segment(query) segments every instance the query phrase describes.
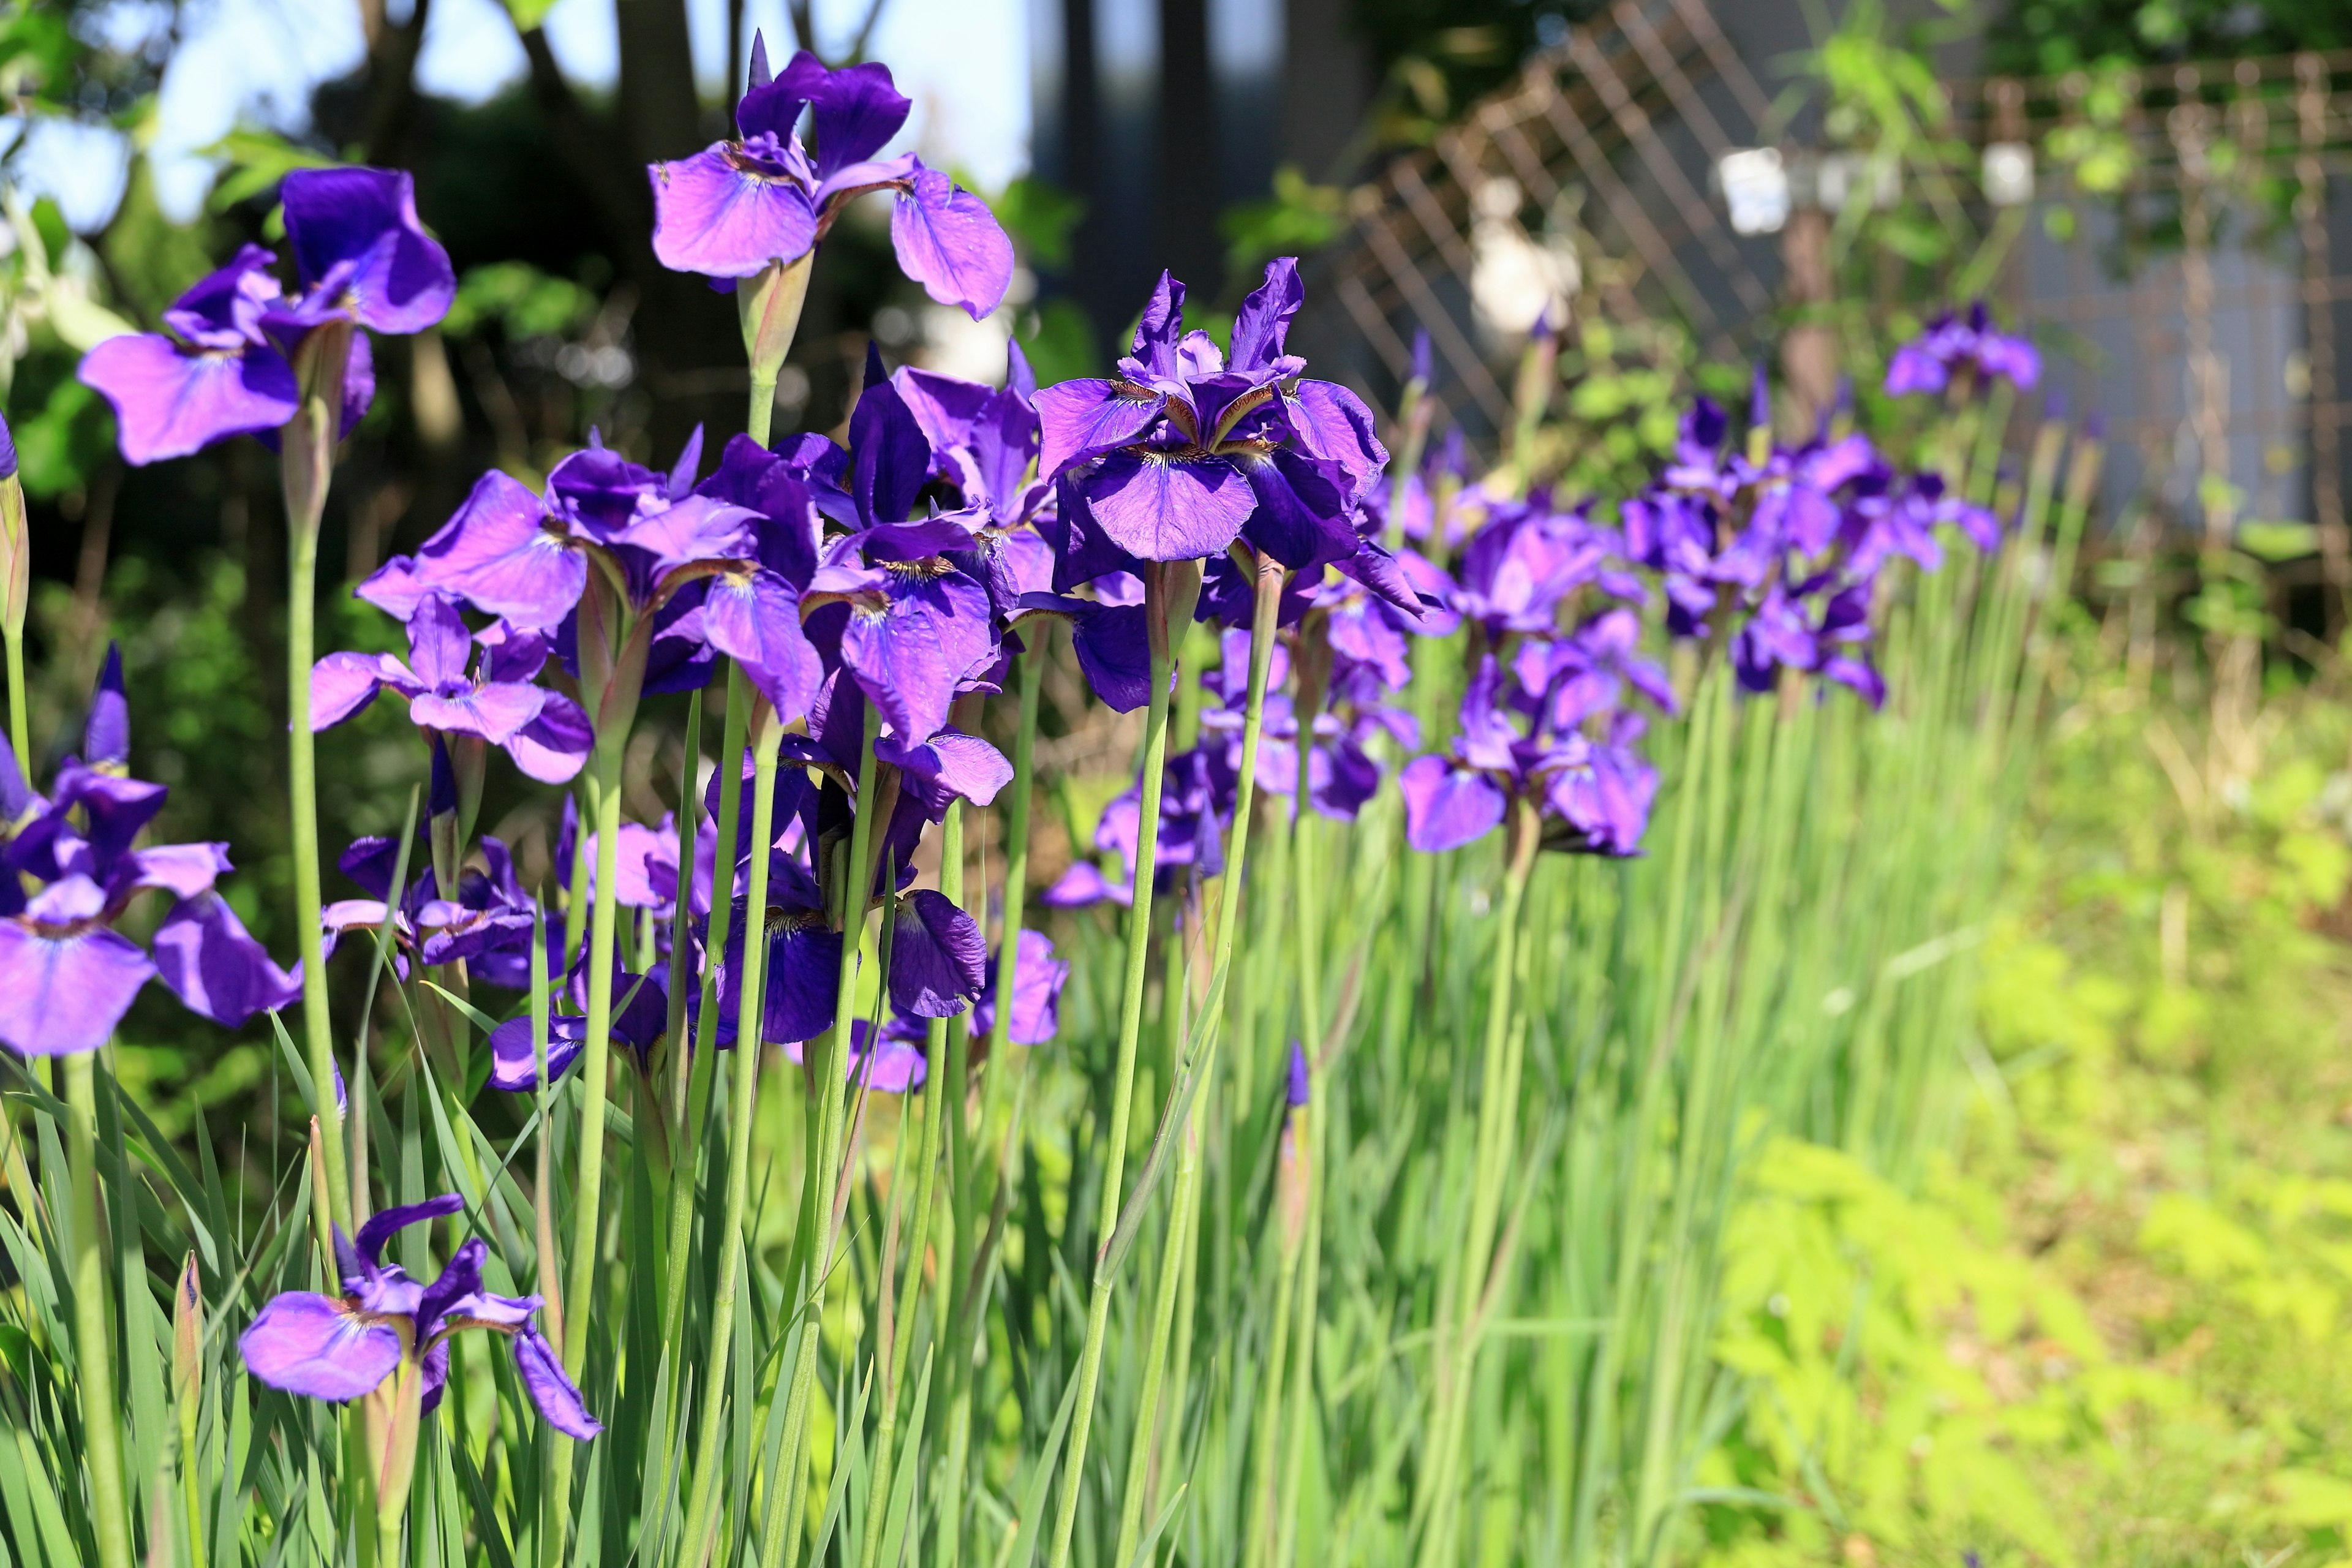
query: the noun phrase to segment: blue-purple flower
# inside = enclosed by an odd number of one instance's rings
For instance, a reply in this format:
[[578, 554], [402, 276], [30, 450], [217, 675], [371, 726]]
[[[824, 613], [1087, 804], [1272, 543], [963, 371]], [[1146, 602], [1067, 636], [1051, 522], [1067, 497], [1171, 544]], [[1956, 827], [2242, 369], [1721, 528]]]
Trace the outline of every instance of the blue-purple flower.
[[362, 1225], [355, 1242], [335, 1232], [342, 1294], [288, 1291], [268, 1301], [238, 1342], [247, 1371], [265, 1384], [289, 1393], [341, 1404], [376, 1394], [402, 1373], [399, 1387], [415, 1386], [422, 1414], [436, 1408], [446, 1384], [450, 1336], [478, 1329], [503, 1335], [509, 1342], [522, 1386], [543, 1418], [559, 1432], [583, 1441], [603, 1431], [533, 1321], [542, 1302], [539, 1296], [506, 1297], [485, 1289], [482, 1271], [488, 1249], [478, 1237], [467, 1239], [430, 1286], [412, 1280], [399, 1266], [382, 1262], [383, 1247], [395, 1233], [415, 1224], [462, 1211], [463, 1198], [452, 1194], [379, 1213]]
[[[135, 845], [165, 801], [165, 787], [126, 776], [129, 741], [119, 653], [110, 650], [84, 742], [91, 760], [66, 759], [46, 798], [31, 791], [7, 743], [0, 741], [0, 1041], [26, 1055], [79, 1054], [103, 1046], [148, 980], [160, 977], [191, 1010], [233, 1028], [259, 1011], [286, 1006], [300, 994], [299, 979], [278, 967], [215, 889], [217, 879], [231, 869], [224, 844]], [[165, 892], [175, 901], [153, 937], [152, 954], [113, 927], [140, 894]]]
[[[748, 89], [736, 108], [737, 136], [685, 159], [649, 165], [656, 207], [653, 248], [665, 267], [723, 279], [750, 279], [772, 264], [794, 262], [818, 244], [848, 202], [869, 191], [897, 192], [890, 225], [900, 268], [940, 302], [961, 306], [977, 321], [997, 308], [1012, 278], [1013, 246], [982, 200], [911, 154], [880, 160], [875, 156], [903, 125], [912, 103], [896, 91], [887, 67], [869, 62], [834, 71], [803, 49], [772, 79], [763, 40], [755, 37]], [[804, 143], [797, 129], [804, 110], [812, 121], [814, 147]]]
[[1986, 304], [1978, 300], [1964, 318], [1948, 312], [1935, 319], [1918, 338], [1898, 347], [1890, 362], [1883, 388], [1889, 396], [1943, 393], [1958, 374], [1965, 386], [1980, 385], [1996, 377], [2008, 379], [2021, 392], [2036, 385], [2041, 371], [2041, 353], [2027, 339], [2000, 332], [1993, 327]]
[[408, 700], [412, 722], [447, 736], [470, 736], [506, 750], [525, 774], [546, 784], [565, 784], [578, 773], [594, 742], [586, 715], [572, 699], [533, 683], [550, 654], [551, 640], [540, 632], [516, 632], [500, 621], [478, 637], [468, 631], [453, 599], [431, 591], [419, 595], [406, 625], [411, 656], [406, 663], [389, 654], [333, 653], [318, 662], [311, 679], [311, 725], [320, 731], [356, 715], [382, 691], [391, 690]]
[[[1293, 570], [1308, 570], [1357, 554], [1355, 511], [1387, 460], [1369, 411], [1353, 394], [1333, 384], [1303, 379], [1304, 359], [1284, 352], [1287, 330], [1304, 298], [1294, 258], [1270, 262], [1263, 284], [1242, 304], [1227, 357], [1205, 331], [1183, 329], [1183, 286], [1164, 273], [1114, 378], [1073, 380], [1040, 391], [1035, 401], [1042, 426], [1041, 477], [1068, 476], [1056, 519], [1066, 571], [1057, 586], [1145, 561], [1219, 556], [1238, 536]], [[1081, 557], [1088, 561], [1082, 576], [1067, 569]]]
[[[415, 210], [413, 181], [407, 173], [367, 168], [296, 170], [284, 180], [281, 197], [299, 287], [290, 296], [269, 272], [271, 253], [251, 245], [185, 292], [163, 315], [170, 334], [126, 334], [100, 342], [86, 355], [77, 374], [114, 405], [122, 456], [135, 466], [184, 455], [227, 437], [276, 431], [294, 416], [299, 395], [292, 358], [305, 334], [333, 321], [394, 334], [418, 331], [442, 319], [455, 295], [455, 276], [445, 250], [424, 231]], [[342, 427], [348, 431], [373, 401], [373, 375], [367, 337], [354, 331], [343, 381]]]

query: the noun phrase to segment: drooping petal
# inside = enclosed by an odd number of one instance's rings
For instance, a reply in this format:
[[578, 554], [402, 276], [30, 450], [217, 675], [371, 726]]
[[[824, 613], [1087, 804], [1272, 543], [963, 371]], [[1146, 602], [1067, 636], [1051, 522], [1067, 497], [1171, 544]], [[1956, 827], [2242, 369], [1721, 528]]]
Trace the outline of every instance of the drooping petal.
[[420, 726], [449, 733], [474, 735], [501, 747], [540, 715], [548, 695], [544, 689], [527, 684], [495, 683], [447, 697], [430, 692], [418, 694], [411, 702], [411, 720]]
[[1000, 305], [1011, 280], [1014, 259], [1012, 244], [982, 199], [955, 185], [946, 173], [917, 164], [909, 189], [897, 198], [891, 218], [892, 240], [902, 269], [940, 303], [961, 306], [974, 321], [983, 319]]
[[604, 1430], [603, 1425], [587, 1412], [580, 1392], [564, 1373], [552, 1347], [535, 1329], [526, 1326], [512, 1336], [516, 1364], [520, 1379], [535, 1407], [554, 1429], [576, 1440], [590, 1441]]
[[1416, 850], [1430, 854], [1461, 847], [1480, 838], [1502, 822], [1507, 803], [1501, 789], [1481, 773], [1454, 766], [1441, 756], [1424, 755], [1405, 765], [1399, 778], [1407, 810], [1409, 844]]
[[703, 631], [710, 645], [736, 661], [785, 723], [807, 717], [824, 676], [820, 658], [802, 630], [798, 595], [788, 582], [770, 571], [721, 574], [710, 581], [703, 605]]
[[1237, 537], [1257, 505], [1248, 483], [1229, 459], [1211, 454], [1137, 453], [1124, 450], [1113, 453], [1086, 485], [1095, 520], [1113, 542], [1140, 559], [1165, 561], [1194, 559], [1218, 555]]
[[952, 799], [963, 799], [986, 807], [1013, 776], [1012, 765], [995, 747], [982, 738], [946, 727], [923, 742], [909, 745], [889, 735], [877, 741], [877, 759], [900, 770], [903, 786], [937, 816]]
[[283, 1391], [336, 1402], [348, 1402], [373, 1392], [398, 1366], [404, 1352], [401, 1333], [391, 1324], [362, 1316], [345, 1299], [294, 1290], [270, 1300], [240, 1338], [239, 1348], [247, 1371], [265, 1384]]
[[1074, 647], [1083, 673], [1097, 696], [1117, 712], [1133, 712], [1148, 704], [1150, 695], [1150, 657], [1146, 613], [1143, 605], [1109, 605], [1074, 620]]
[[656, 213], [653, 244], [657, 258], [669, 269], [720, 278], [746, 279], [759, 274], [772, 261], [789, 261], [807, 253], [815, 240], [817, 217], [805, 191], [777, 166], [720, 142], [686, 159], [649, 165]]
[[1356, 496], [1360, 497], [1385, 468], [1389, 454], [1376, 434], [1376, 420], [1356, 394], [1333, 383], [1301, 379], [1282, 399], [1285, 416], [1299, 449], [1308, 457], [1338, 466], [1353, 486]]
[[461, 595], [485, 613], [499, 616], [519, 630], [545, 631], [557, 627], [578, 602], [586, 582], [587, 560], [541, 524], [543, 510], [540, 497], [505, 473], [492, 470], [479, 479], [457, 514], [417, 552], [418, 574], [428, 585]]
[[927, 1017], [946, 1017], [963, 1011], [985, 985], [986, 943], [971, 917], [941, 893], [923, 889], [900, 899], [892, 947], [888, 987], [893, 1007], [900, 1013]]
[[26, 1055], [48, 1056], [87, 1053], [104, 1045], [155, 968], [135, 943], [107, 928], [92, 926], [65, 934], [47, 934], [18, 920], [0, 921], [0, 1041]]
[[578, 703], [562, 693], [547, 691], [539, 714], [503, 742], [509, 754], [526, 775], [541, 783], [558, 784], [568, 783], [577, 775], [593, 747], [593, 729]]
[[425, 232], [415, 211], [413, 177], [407, 172], [360, 167], [298, 170], [286, 176], [281, 191], [287, 229], [303, 282], [314, 286], [341, 266], [349, 267], [341, 297], [360, 324], [390, 334], [419, 332], [442, 320], [455, 297], [456, 279], [446, 251]]
[[276, 430], [292, 418], [299, 397], [292, 368], [272, 349], [257, 344], [188, 353], [158, 334], [131, 334], [107, 339], [89, 351], [76, 374], [80, 380], [105, 396], [117, 413], [119, 447], [125, 460], [137, 467], [194, 453], [216, 441], [237, 435]]
[[231, 870], [226, 844], [214, 842], [158, 846], [135, 850], [119, 858], [109, 878], [108, 903], [117, 909], [132, 893], [142, 890], [163, 890], [181, 900], [197, 899], [211, 891], [216, 879]]
[[1040, 895], [1042, 902], [1050, 908], [1067, 909], [1084, 908], [1107, 901], [1115, 901], [1123, 906], [1132, 904], [1132, 887], [1109, 882], [1095, 861], [1085, 859], [1074, 861], [1063, 874]]

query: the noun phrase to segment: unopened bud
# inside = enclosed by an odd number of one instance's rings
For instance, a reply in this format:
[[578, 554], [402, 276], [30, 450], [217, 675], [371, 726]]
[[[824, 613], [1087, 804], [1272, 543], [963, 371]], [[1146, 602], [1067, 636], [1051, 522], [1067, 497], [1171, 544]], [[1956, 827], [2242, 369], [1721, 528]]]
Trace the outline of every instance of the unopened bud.
[[745, 352], [754, 384], [772, 387], [793, 343], [805, 300], [814, 253], [814, 248], [790, 262], [772, 261], [759, 275], [737, 284], [736, 292]]
[[0, 419], [0, 625], [12, 641], [22, 637], [26, 616], [31, 570], [29, 533], [16, 449], [5, 419]]
[[190, 1426], [201, 1395], [202, 1368], [200, 1351], [203, 1335], [203, 1308], [200, 1276], [194, 1252], [188, 1253], [174, 1292], [173, 1321], [173, 1382], [184, 1427]]

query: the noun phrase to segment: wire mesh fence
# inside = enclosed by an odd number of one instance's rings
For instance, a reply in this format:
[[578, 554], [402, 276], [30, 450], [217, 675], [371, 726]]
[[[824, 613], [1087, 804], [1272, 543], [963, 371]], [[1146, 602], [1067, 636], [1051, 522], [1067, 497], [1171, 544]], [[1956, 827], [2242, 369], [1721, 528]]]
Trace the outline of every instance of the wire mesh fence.
[[[1890, 156], [1882, 145], [1822, 146], [1818, 80], [1764, 81], [1765, 68], [1700, 0], [1618, 0], [1438, 137], [1352, 193], [1346, 234], [1324, 257], [1318, 352], [1339, 359], [1375, 395], [1402, 378], [1416, 329], [1429, 333], [1445, 410], [1475, 440], [1509, 429], [1514, 368], [1529, 326], [1549, 304], [1570, 320], [1674, 321], [1707, 357], [1737, 360], [1777, 350], [1791, 383], [1875, 372], [1870, 329], [1940, 300], [1990, 295], [2044, 348], [2048, 397], [2061, 409], [2105, 419], [2114, 454], [2103, 500], [2111, 529], [2174, 531], [2212, 546], [2251, 520], [2309, 524], [2317, 551], [2284, 578], [2328, 584], [2335, 626], [2352, 579], [2343, 507], [2352, 404], [2338, 369], [2352, 351], [2352, 52], [2191, 65], [2164, 70], [1945, 82], [1940, 113]], [[1940, 254], [1926, 260], [1875, 220], [1906, 209], [1945, 237]], [[1794, 345], [1811, 333], [1823, 364], [1801, 363]]]

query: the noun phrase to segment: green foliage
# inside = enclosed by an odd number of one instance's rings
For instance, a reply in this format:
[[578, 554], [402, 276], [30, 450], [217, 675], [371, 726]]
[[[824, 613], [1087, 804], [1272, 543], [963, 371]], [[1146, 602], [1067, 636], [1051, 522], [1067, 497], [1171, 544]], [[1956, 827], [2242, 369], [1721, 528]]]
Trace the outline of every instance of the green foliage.
[[509, 260], [468, 268], [459, 279], [457, 293], [442, 324], [443, 332], [453, 337], [469, 336], [493, 324], [511, 338], [548, 337], [577, 332], [593, 321], [600, 305], [596, 294], [572, 280], [550, 275], [526, 263]]
[[1023, 258], [1033, 267], [1056, 270], [1068, 267], [1071, 253], [1071, 236], [1085, 212], [1083, 201], [1053, 183], [1033, 175], [1024, 175], [1010, 183], [989, 205]]
[[1998, 73], [2052, 76], [2095, 65], [2282, 55], [2299, 50], [2341, 48], [2352, 43], [2352, 16], [2332, 0], [2013, 0], [1987, 30], [1988, 64]]
[[1220, 229], [1228, 244], [1226, 267], [1229, 277], [1253, 281], [1267, 261], [1280, 255], [1303, 255], [1327, 246], [1343, 227], [1345, 194], [1339, 186], [1313, 184], [1295, 163], [1285, 163], [1274, 173], [1272, 195], [1260, 201], [1235, 205], [1220, 216]]

